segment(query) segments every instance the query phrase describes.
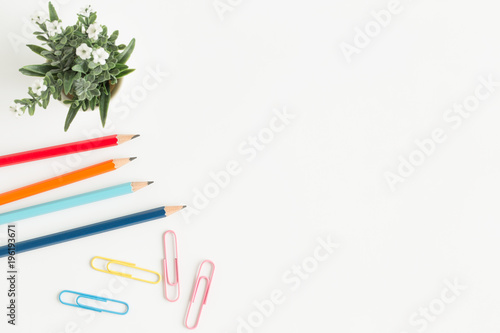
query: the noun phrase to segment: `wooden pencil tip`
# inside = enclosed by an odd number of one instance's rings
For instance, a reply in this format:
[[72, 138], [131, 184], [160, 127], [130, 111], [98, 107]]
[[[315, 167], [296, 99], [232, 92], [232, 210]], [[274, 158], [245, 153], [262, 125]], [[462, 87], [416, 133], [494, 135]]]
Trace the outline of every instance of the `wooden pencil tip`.
[[154, 181], [148, 181], [147, 184], [150, 185], [154, 183]]
[[131, 157], [130, 156], [129, 161], [132, 161], [138, 158], [136, 157]]
[[146, 181], [144, 182], [132, 182], [131, 184], [133, 193], [134, 192], [135, 192], [143, 188], [144, 188], [152, 183], [153, 182]]
[[177, 212], [181, 210], [187, 206], [167, 206], [165, 207], [164, 207], [166, 215], [167, 216], [168, 216]]
[[115, 168], [117, 169], [127, 164], [128, 163], [133, 159], [136, 159], [134, 158], [121, 158], [119, 159], [114, 159], [113, 162], [115, 164]]
[[140, 136], [141, 135], [135, 134], [137, 135], [117, 135], [117, 144], [119, 145], [129, 141], [136, 138]]

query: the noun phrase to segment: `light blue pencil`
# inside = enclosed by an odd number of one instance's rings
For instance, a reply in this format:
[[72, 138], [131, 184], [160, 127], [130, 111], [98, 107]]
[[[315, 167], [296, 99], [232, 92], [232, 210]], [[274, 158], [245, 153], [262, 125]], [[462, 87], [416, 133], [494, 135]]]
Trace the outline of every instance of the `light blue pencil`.
[[90, 192], [85, 193], [78, 195], [25, 208], [0, 214], [0, 225], [17, 221], [42, 215], [79, 206], [131, 193], [135, 192], [153, 183], [152, 180], [148, 182], [131, 182]]

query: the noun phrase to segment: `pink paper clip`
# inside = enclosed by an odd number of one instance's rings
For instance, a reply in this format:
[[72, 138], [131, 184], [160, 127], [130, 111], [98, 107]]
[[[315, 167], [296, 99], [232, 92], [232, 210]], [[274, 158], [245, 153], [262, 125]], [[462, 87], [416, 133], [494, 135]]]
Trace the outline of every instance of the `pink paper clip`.
[[[173, 302], [177, 301], [180, 295], [179, 274], [178, 261], [178, 257], [177, 238], [175, 232], [171, 230], [169, 230], [164, 233], [164, 258], [163, 263], [164, 271], [164, 283], [165, 297], [168, 301]], [[174, 248], [174, 280], [173, 282], [170, 281], [168, 273], [167, 254], [167, 237], [170, 232], [173, 236]], [[168, 296], [168, 290], [169, 286], [172, 287], [176, 287], [177, 293], [177, 297], [174, 299], [170, 299]]]
[[[215, 265], [212, 261], [208, 260], [204, 260], [201, 264], [198, 271], [197, 276], [193, 290], [192, 296], [187, 310], [185, 322], [185, 326], [189, 329], [195, 329], [198, 325], [200, 318], [204, 305], [206, 305], [208, 293], [211, 286], [212, 281], [215, 269]], [[193, 326], [188, 326], [188, 321], [191, 309], [191, 307], [195, 301], [199, 285], [202, 280], [206, 280], [206, 288], [203, 297], [202, 303], [196, 318], [196, 320]], [[205, 276], [200, 276], [201, 271], [205, 263], [212, 265], [211, 273], [209, 277]]]

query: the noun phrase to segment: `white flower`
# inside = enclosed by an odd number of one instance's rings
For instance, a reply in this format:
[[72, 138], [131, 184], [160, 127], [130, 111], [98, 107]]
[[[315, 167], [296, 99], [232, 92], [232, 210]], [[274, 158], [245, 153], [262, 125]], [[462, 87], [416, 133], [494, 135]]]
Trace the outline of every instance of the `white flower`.
[[46, 13], [42, 11], [39, 11], [34, 13], [31, 16], [31, 21], [34, 23], [42, 24], [49, 19]]
[[51, 21], [53, 22], [48, 22], [46, 23], [46, 27], [48, 31], [49, 36], [54, 36], [57, 34], [63, 33], [62, 32], [62, 23], [58, 21]]
[[106, 63], [107, 58], [108, 60], [109, 54], [102, 48], [98, 48], [100, 49], [97, 49], [92, 52], [93, 58], [93, 62], [98, 63], [102, 65], [105, 65]]
[[81, 8], [79, 13], [80, 15], [89, 16], [90, 14], [95, 12], [95, 10], [90, 6], [92, 5], [87, 5], [89, 6], [83, 7]]
[[82, 43], [76, 50], [76, 55], [80, 57], [82, 60], [86, 60], [91, 58], [92, 54], [92, 48], [91, 48], [86, 44]]
[[39, 79], [35, 81], [34, 81], [31, 87], [33, 91], [35, 94], [40, 96], [42, 93], [43, 92], [47, 90], [47, 86], [44, 84], [44, 80], [43, 79]]
[[14, 102], [10, 105], [9, 109], [17, 115], [15, 116], [19, 116], [18, 117], [24, 114], [24, 111], [22, 109], [22, 105], [18, 103], [14, 103]]
[[103, 30], [103, 29], [99, 23], [94, 23], [90, 25], [86, 32], [91, 39], [95, 41], [98, 39], [99, 35]]

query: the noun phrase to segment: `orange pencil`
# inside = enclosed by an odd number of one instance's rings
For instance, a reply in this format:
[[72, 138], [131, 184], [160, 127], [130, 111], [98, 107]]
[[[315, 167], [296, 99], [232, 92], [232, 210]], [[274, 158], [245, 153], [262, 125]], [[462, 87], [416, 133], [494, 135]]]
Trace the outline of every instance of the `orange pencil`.
[[3, 205], [12, 202], [38, 194], [64, 186], [115, 170], [135, 159], [135, 157], [130, 158], [126, 158], [110, 160], [91, 166], [68, 173], [14, 190], [0, 194], [0, 205]]

